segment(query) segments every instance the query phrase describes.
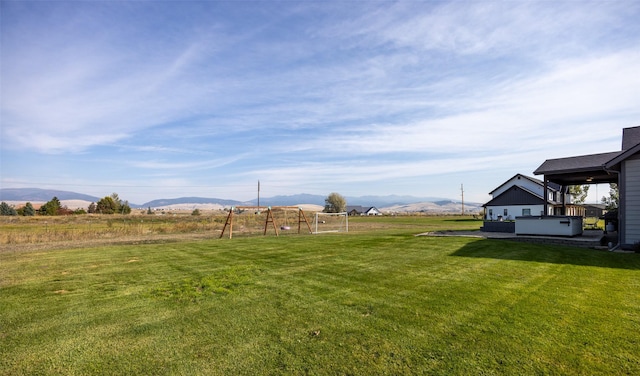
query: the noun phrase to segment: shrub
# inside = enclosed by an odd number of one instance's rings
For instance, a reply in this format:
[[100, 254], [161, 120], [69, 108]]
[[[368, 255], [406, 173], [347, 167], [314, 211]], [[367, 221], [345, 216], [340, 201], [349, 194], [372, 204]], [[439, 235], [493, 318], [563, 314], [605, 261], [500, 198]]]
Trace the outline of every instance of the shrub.
[[4, 201], [0, 203], [0, 215], [7, 216], [15, 216], [17, 215], [17, 211], [13, 207], [9, 205], [5, 202]]
[[40, 208], [39, 211], [41, 215], [47, 215], [51, 216], [58, 215], [58, 211], [59, 211], [61, 207], [61, 203], [57, 197], [53, 197], [52, 200], [49, 201]]

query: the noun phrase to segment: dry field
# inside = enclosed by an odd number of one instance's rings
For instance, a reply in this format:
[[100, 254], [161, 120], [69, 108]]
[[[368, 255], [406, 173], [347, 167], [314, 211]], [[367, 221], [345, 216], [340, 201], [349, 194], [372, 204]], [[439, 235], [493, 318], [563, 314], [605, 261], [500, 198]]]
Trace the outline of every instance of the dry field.
[[[24, 251], [58, 249], [66, 249], [119, 244], [145, 244], [175, 242], [200, 239], [217, 239], [221, 233], [227, 218], [227, 211], [204, 211], [198, 216], [192, 216], [190, 211], [177, 211], [171, 213], [150, 215], [138, 213], [129, 215], [100, 215], [96, 214], [63, 216], [35, 216], [31, 217], [9, 216], [0, 216], [0, 251]], [[478, 229], [482, 223], [469, 217], [451, 216], [444, 217], [415, 215], [384, 217], [361, 217], [349, 218], [349, 233], [392, 231], [400, 228], [404, 230], [415, 228], [416, 233], [432, 230], [441, 230], [443, 225], [450, 229]], [[265, 214], [244, 213], [235, 215], [233, 221], [233, 237], [262, 236], [265, 228]], [[278, 227], [285, 225], [291, 227], [289, 231], [279, 231], [280, 236], [297, 236], [298, 217], [294, 214], [274, 211], [274, 218]], [[314, 213], [307, 211], [305, 215], [313, 229]], [[266, 236], [274, 236], [273, 224], [269, 223]], [[302, 223], [300, 236], [304, 236], [307, 232], [306, 224]], [[228, 238], [228, 228], [223, 237]]]
[[[71, 248], [116, 244], [149, 243], [178, 241], [190, 239], [211, 238], [219, 236], [226, 219], [226, 213], [218, 211], [199, 216], [194, 216], [185, 213], [161, 215], [80, 215], [48, 217], [44, 216], [24, 217], [0, 217], [0, 250], [37, 250]], [[249, 218], [242, 217], [234, 222], [234, 233], [250, 233], [255, 229], [247, 227]]]

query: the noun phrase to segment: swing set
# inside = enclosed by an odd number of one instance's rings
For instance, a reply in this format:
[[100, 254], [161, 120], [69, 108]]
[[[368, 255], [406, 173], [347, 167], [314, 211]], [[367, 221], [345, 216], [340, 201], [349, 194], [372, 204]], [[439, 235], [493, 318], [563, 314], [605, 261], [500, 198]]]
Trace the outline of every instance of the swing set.
[[[284, 211], [285, 224], [280, 228], [283, 230], [289, 230], [287, 218], [287, 211], [298, 210], [298, 234], [300, 234], [302, 223], [306, 223], [309, 233], [313, 233], [310, 225], [302, 209], [295, 206], [270, 206], [266, 208], [266, 215], [263, 235], [266, 235], [270, 223], [272, 225], [276, 236], [279, 236], [278, 228], [273, 213], [275, 211]], [[254, 210], [258, 213], [265, 209], [265, 207], [253, 206], [238, 206], [234, 207], [231, 207], [219, 239], [223, 237], [228, 226], [229, 230], [229, 239], [232, 239], [233, 229], [233, 223], [234, 211], [239, 210]]]

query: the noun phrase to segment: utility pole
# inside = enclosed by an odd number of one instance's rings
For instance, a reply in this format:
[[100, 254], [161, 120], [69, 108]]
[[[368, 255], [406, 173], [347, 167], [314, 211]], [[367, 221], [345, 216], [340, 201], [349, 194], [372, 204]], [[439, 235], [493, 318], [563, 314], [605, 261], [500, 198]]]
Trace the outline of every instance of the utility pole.
[[462, 214], [463, 216], [465, 212], [464, 207], [464, 193], [463, 184], [461, 184], [461, 198], [462, 210]]
[[258, 179], [257, 192], [257, 201], [258, 211], [260, 211], [260, 182]]

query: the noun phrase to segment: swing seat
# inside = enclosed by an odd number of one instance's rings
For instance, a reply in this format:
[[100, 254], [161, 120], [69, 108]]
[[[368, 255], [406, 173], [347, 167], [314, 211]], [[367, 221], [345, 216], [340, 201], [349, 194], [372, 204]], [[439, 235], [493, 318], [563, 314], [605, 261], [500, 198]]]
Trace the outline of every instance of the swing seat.
[[291, 229], [290, 226], [281, 226], [281, 230], [289, 230]]

